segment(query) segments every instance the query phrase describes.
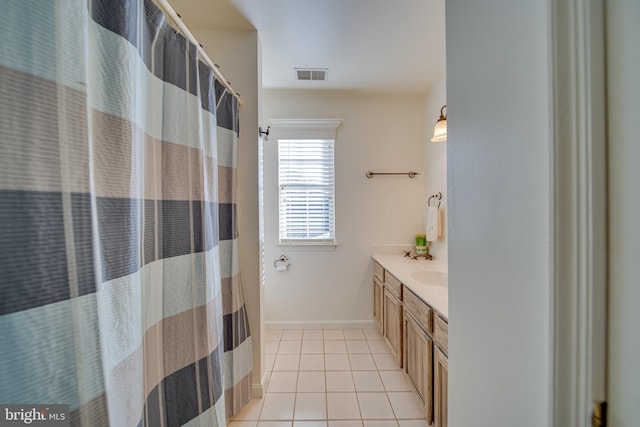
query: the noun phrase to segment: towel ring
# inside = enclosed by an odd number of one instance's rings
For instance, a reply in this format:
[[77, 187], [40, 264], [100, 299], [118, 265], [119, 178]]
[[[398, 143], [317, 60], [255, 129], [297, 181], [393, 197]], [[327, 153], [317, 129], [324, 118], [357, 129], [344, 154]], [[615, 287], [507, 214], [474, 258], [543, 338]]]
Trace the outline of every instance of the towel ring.
[[435, 194], [430, 196], [428, 199], [428, 207], [431, 207], [431, 200], [435, 198], [437, 201], [438, 199], [438, 203], [437, 207], [439, 208], [441, 203], [442, 195], [442, 194], [443, 193], [439, 192]]

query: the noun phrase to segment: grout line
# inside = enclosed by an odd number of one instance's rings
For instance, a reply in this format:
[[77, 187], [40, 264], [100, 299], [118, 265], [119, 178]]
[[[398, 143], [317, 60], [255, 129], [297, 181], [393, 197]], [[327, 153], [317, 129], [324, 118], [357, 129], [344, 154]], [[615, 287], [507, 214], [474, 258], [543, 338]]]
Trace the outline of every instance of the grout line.
[[301, 355], [300, 357], [299, 355], [298, 362], [298, 370], [296, 373], [296, 381], [295, 388], [294, 401], [292, 417], [292, 421], [291, 423], [293, 427], [293, 420], [295, 420], [296, 409], [297, 405], [298, 385], [300, 370]]
[[[324, 383], [325, 391], [325, 417], [327, 425], [328, 426], [329, 425], [329, 421], [328, 406], [329, 406], [328, 401], [328, 388], [326, 374], [326, 361], [324, 357], [324, 352], [323, 354], [323, 361], [325, 364], [325, 369], [323, 372]], [[324, 346], [323, 348], [323, 353], [324, 351]]]

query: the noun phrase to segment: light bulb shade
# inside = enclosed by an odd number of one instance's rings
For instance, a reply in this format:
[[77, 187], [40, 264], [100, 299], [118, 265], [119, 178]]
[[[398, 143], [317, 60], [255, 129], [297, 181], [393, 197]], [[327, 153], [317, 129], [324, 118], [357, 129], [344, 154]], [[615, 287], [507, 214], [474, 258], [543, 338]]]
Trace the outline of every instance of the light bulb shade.
[[436, 122], [434, 129], [434, 134], [432, 138], [431, 137], [431, 142], [443, 142], [447, 140], [447, 119], [442, 117]]

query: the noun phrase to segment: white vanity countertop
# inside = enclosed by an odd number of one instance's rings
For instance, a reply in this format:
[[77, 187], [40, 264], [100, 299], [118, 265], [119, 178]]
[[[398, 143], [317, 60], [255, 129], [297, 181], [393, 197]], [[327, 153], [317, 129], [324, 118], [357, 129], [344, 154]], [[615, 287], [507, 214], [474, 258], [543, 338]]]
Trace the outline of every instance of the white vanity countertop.
[[[388, 271], [392, 274], [419, 297], [433, 308], [440, 314], [448, 319], [448, 280], [447, 265], [436, 261], [425, 260], [421, 259], [417, 260], [413, 260], [402, 255], [402, 247], [393, 248], [385, 247], [374, 247], [372, 250], [372, 257]], [[432, 279], [429, 272], [434, 272]]]

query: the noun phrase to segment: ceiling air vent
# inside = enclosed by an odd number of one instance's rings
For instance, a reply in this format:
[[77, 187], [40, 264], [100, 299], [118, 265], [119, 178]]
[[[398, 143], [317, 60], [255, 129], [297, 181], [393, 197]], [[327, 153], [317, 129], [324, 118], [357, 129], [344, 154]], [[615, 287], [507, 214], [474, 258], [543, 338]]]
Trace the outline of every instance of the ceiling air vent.
[[323, 81], [327, 80], [327, 76], [328, 70], [327, 68], [295, 68], [297, 80], [302, 81]]

